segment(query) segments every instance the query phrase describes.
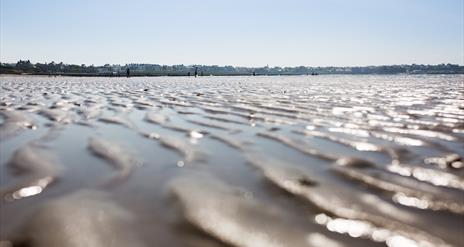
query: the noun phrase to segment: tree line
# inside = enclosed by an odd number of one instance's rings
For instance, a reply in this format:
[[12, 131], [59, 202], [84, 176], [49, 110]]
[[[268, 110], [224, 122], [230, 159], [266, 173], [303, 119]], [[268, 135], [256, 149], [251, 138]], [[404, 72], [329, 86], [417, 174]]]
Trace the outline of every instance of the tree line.
[[420, 64], [375, 66], [353, 67], [308, 67], [304, 66], [292, 67], [243, 67], [208, 65], [175, 65], [141, 64], [112, 65], [108, 64], [101, 66], [88, 65], [83, 64], [79, 65], [50, 62], [51, 63], [31, 63], [30, 60], [20, 60], [16, 64], [0, 63], [0, 74], [27, 74], [50, 75], [93, 75], [120, 76], [125, 75], [128, 68], [132, 75], [145, 75], [149, 76], [164, 75], [191, 75], [196, 69], [200, 75], [295, 75], [338, 74], [464, 74], [464, 67], [456, 64], [449, 64], [426, 65]]

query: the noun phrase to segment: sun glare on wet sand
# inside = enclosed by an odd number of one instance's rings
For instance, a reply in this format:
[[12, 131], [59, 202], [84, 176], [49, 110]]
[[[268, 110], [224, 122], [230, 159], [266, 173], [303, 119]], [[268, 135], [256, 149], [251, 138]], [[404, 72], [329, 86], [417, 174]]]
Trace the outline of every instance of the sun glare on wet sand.
[[463, 244], [464, 136], [464, 84], [462, 75], [325, 75], [321, 76], [173, 77], [96, 78], [21, 76], [0, 76], [1, 190], [0, 246], [151, 246], [155, 243], [160, 246], [384, 246], [394, 247], [415, 246], [459, 246]]

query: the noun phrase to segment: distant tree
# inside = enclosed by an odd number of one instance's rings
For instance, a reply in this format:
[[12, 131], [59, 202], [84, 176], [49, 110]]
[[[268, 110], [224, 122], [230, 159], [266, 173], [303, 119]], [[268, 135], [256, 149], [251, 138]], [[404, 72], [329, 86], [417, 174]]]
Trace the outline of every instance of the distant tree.
[[19, 60], [16, 64], [16, 66], [15, 67], [23, 72], [28, 73], [29, 73], [33, 72], [34, 68], [35, 67], [31, 64], [30, 60]]

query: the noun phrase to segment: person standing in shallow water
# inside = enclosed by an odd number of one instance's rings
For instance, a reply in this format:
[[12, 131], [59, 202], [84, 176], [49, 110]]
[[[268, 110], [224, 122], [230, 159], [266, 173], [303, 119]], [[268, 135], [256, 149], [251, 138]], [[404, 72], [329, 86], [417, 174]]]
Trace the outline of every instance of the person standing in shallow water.
[[130, 75], [130, 69], [128, 68], [127, 67], [126, 72], [127, 77], [131, 76]]
[[195, 71], [194, 76], [197, 77], [198, 73], [198, 67], [195, 67]]

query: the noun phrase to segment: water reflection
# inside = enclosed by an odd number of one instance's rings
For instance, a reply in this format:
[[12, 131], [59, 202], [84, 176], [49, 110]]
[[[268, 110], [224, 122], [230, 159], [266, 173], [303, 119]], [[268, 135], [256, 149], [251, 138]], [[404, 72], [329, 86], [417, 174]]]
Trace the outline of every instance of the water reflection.
[[[169, 78], [62, 78], [18, 76], [1, 76], [0, 107], [0, 172], [1, 218], [0, 245], [25, 244], [32, 246], [70, 246], [68, 239], [72, 239], [76, 247], [91, 241], [97, 246], [106, 245], [108, 239], [118, 239], [116, 246], [148, 245], [155, 242], [162, 246], [268, 246], [365, 246], [383, 244], [390, 246], [462, 246], [463, 207], [464, 108], [462, 76], [410, 76], [233, 77]], [[104, 229], [117, 230], [116, 236]], [[51, 232], [51, 226], [61, 230]]]
[[342, 234], [347, 234], [354, 238], [359, 238], [359, 237], [372, 239], [373, 241], [386, 243], [387, 246], [392, 247], [430, 247], [435, 245], [426, 241], [416, 241], [393, 231], [382, 228], [377, 227], [368, 222], [364, 221], [354, 220], [339, 218], [334, 218], [330, 217], [325, 214], [317, 214], [314, 219], [316, 223], [322, 225], [326, 226], [329, 231], [336, 232]]
[[36, 195], [40, 193], [53, 181], [53, 177], [49, 176], [38, 180], [36, 185], [34, 185], [22, 188], [16, 191], [12, 194], [12, 198], [17, 200], [23, 198]]

